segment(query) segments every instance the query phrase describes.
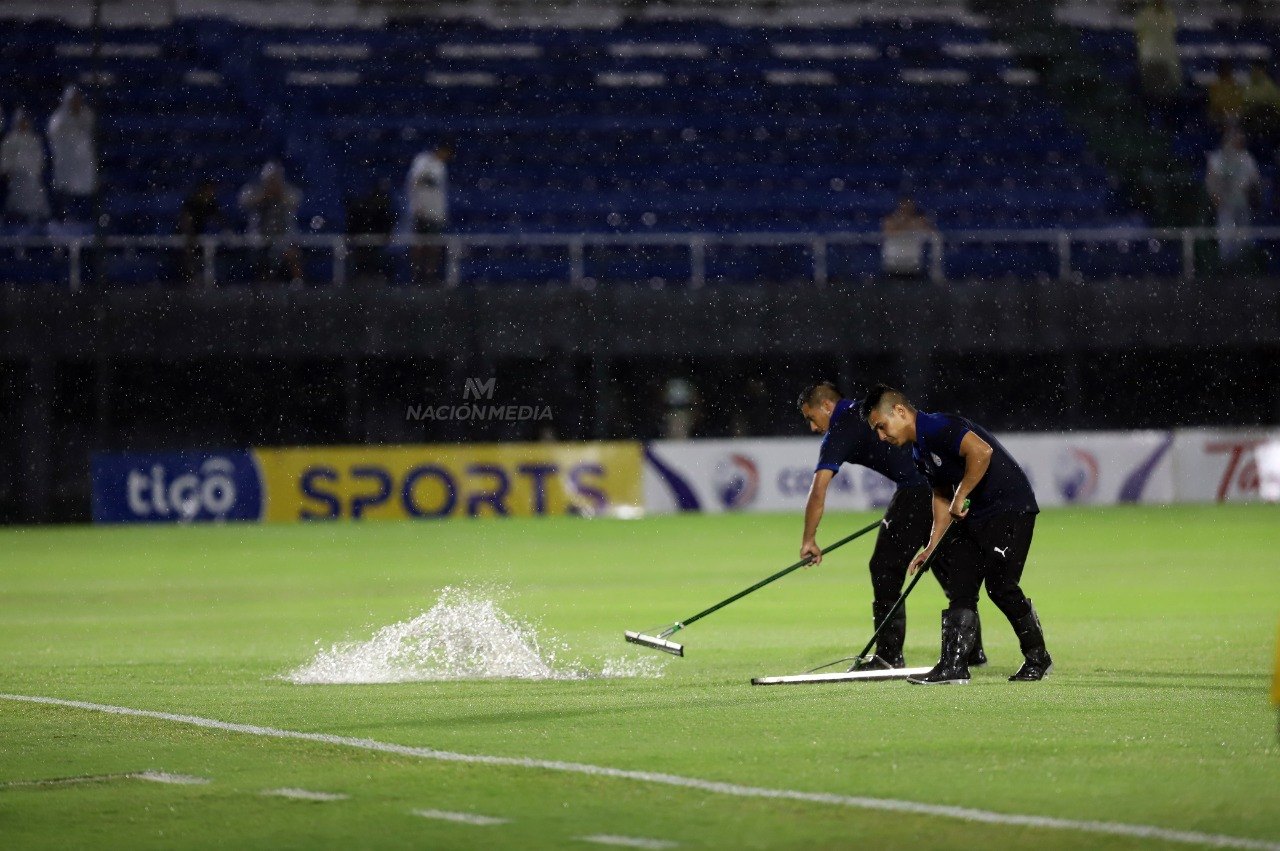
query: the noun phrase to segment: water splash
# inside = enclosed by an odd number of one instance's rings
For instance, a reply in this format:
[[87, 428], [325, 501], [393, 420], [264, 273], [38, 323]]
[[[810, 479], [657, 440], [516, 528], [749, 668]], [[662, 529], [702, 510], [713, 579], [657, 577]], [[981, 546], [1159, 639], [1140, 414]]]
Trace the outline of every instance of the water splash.
[[518, 619], [499, 608], [492, 591], [445, 587], [434, 606], [414, 618], [381, 628], [366, 642], [342, 642], [320, 651], [311, 661], [284, 675], [285, 680], [297, 684], [360, 684], [509, 678], [539, 680], [559, 680], [662, 676], [664, 663], [652, 658], [610, 658], [594, 664], [573, 660], [566, 645], [553, 639], [544, 642], [533, 625]]

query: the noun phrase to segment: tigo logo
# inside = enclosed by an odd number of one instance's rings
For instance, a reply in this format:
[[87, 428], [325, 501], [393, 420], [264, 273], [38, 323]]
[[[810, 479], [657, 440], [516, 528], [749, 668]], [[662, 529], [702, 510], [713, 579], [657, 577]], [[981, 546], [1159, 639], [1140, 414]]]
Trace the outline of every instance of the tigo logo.
[[161, 518], [173, 514], [184, 520], [192, 520], [202, 511], [217, 517], [225, 517], [236, 503], [237, 490], [233, 478], [234, 466], [227, 458], [213, 457], [202, 463], [199, 473], [185, 473], [169, 478], [162, 464], [152, 464], [149, 474], [136, 469], [129, 471], [126, 487], [129, 508], [135, 515], [144, 516], [153, 513]]
[[249, 453], [233, 451], [222, 453], [186, 452], [151, 454], [98, 455], [93, 460], [94, 490], [94, 518], [99, 522], [185, 522], [258, 519], [262, 509], [261, 485], [256, 467]]

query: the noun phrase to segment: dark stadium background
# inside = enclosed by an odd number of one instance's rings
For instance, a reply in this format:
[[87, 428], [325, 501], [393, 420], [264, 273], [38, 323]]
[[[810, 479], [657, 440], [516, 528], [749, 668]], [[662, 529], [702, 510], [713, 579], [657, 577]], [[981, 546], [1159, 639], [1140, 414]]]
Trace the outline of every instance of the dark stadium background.
[[[610, 30], [495, 25], [479, 14], [443, 20], [420, 4], [379, 4], [392, 18], [386, 28], [264, 28], [213, 18], [182, 18], [158, 30], [1, 19], [4, 112], [23, 102], [43, 123], [67, 83], [80, 81], [98, 114], [102, 185], [97, 226], [81, 232], [80, 283], [72, 292], [65, 249], [0, 247], [0, 519], [11, 522], [88, 518], [90, 452], [121, 449], [660, 437], [669, 379], [687, 378], [698, 390], [695, 436], [801, 434], [794, 393], [817, 376], [855, 389], [879, 378], [902, 386], [934, 408], [961, 411], [996, 429], [1043, 430], [1275, 424], [1280, 418], [1279, 234], [1264, 234], [1241, 265], [1218, 262], [1203, 188], [1204, 153], [1218, 145], [1200, 87], [1190, 82], [1172, 102], [1152, 105], [1139, 94], [1132, 35], [1063, 23], [1046, 3], [969, 3], [989, 27], [929, 19], [919, 3], [869, 23], [776, 29], [723, 24], [714, 3], [665, 19], [656, 5], [627, 4]], [[568, 246], [475, 248], [459, 263], [457, 286], [419, 287], [406, 281], [404, 250], [388, 252], [384, 269], [329, 281], [330, 255], [308, 248], [306, 286], [255, 279], [242, 249], [228, 248], [213, 288], [179, 281], [172, 248], [128, 250], [108, 241], [121, 236], [172, 236], [181, 197], [198, 175], [214, 178], [225, 208], [266, 159], [279, 158], [304, 190], [303, 231], [319, 239], [340, 235], [347, 203], [384, 177], [397, 190], [414, 152], [439, 142], [451, 143], [452, 235], [626, 235], [851, 234], [873, 235], [900, 194], [913, 194], [946, 233], [1157, 228], [1075, 240], [1068, 275], [1050, 249], [961, 239], [949, 245], [939, 279], [889, 280], [879, 273], [873, 241], [855, 251], [830, 247], [828, 280], [815, 283], [806, 251], [765, 245], [708, 247], [705, 283], [691, 287], [689, 259], [678, 250], [588, 248], [586, 282], [565, 283]], [[496, 376], [498, 400], [553, 406], [551, 433], [535, 422], [441, 423], [406, 418], [409, 405], [453, 403], [473, 376]], [[1280, 46], [1270, 3], [1197, 5], [1213, 24], [1185, 36], [1194, 42]], [[426, 103], [425, 70], [491, 72], [499, 82], [465, 98], [453, 92]], [[874, 43], [879, 58], [784, 60], [768, 47], [778, 41], [811, 45]], [[442, 59], [437, 45], [510, 43], [541, 44], [539, 59]], [[609, 43], [711, 45], [705, 58], [630, 57], [609, 53]], [[595, 74], [663, 72], [667, 91], [643, 95], [593, 84]], [[307, 60], [272, 57], [263, 45], [373, 45], [369, 53]], [[1249, 140], [1263, 169], [1265, 197], [1255, 224], [1275, 224], [1275, 142]], [[897, 83], [903, 70], [963, 69], [968, 83], [944, 88]], [[833, 85], [785, 86], [759, 82], [769, 70], [831, 73]], [[1009, 43], [1007, 56], [939, 55], [939, 44]], [[349, 73], [356, 81], [291, 87], [289, 73]], [[1217, 65], [1209, 51], [1187, 61], [1188, 75]], [[1035, 83], [1008, 83], [1010, 71], [1034, 73]], [[117, 46], [158, 44], [153, 54]]]

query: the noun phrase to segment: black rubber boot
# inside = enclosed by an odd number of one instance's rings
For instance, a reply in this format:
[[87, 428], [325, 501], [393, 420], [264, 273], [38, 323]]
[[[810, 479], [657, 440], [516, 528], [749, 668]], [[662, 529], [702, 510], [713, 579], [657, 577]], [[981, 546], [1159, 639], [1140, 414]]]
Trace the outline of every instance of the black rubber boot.
[[876, 655], [895, 668], [905, 667], [903, 648], [905, 640], [906, 622], [905, 606], [900, 608], [886, 624], [883, 617], [893, 608], [893, 603], [873, 603], [873, 619], [877, 628], [885, 624], [877, 639]]
[[909, 683], [922, 685], [945, 684], [965, 684], [969, 682], [970, 676], [966, 661], [972, 651], [976, 637], [976, 614], [973, 610], [948, 608], [942, 612], [942, 651], [938, 664], [927, 673], [907, 678]]
[[1042, 627], [1033, 605], [1028, 614], [1012, 623], [1024, 656], [1024, 663], [1016, 673], [1009, 678], [1010, 682], [1040, 681], [1049, 674], [1053, 666], [1052, 660], [1046, 648]]
[[984, 667], [989, 663], [983, 648], [982, 631], [980, 618], [975, 611], [975, 629], [976, 635], [973, 648], [969, 655], [967, 663], [968, 667]]
[[[900, 609], [878, 634], [874, 656], [859, 661], [848, 670], [856, 671], [906, 667], [903, 652], [905, 638], [906, 619], [905, 607]], [[873, 604], [873, 622], [877, 629], [884, 621], [884, 616], [893, 608], [893, 603], [877, 603]]]

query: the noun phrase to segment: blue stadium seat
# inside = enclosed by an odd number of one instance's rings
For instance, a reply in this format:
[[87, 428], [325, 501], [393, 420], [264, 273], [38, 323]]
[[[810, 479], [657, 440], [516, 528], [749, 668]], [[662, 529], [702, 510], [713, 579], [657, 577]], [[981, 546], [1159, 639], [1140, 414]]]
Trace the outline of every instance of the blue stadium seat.
[[[696, 20], [635, 20], [603, 29], [493, 28], [479, 21], [396, 22], [381, 30], [256, 28], [226, 21], [184, 19], [168, 30], [114, 29], [104, 38], [106, 78], [99, 97], [110, 228], [115, 232], [172, 233], [183, 196], [198, 177], [214, 179], [230, 214], [237, 188], [254, 176], [264, 159], [283, 156], [306, 197], [305, 217], [323, 219], [325, 231], [342, 227], [344, 194], [388, 176], [398, 188], [414, 154], [445, 139], [457, 145], [451, 172], [452, 227], [456, 232], [873, 231], [902, 194], [911, 193], [943, 227], [996, 228], [1113, 222], [1123, 218], [1104, 169], [1089, 157], [1084, 138], [1039, 86], [1005, 82], [1017, 59], [998, 49], [986, 28], [947, 21], [868, 20], [856, 25], [777, 30]], [[24, 100], [43, 117], [53, 108], [63, 81], [87, 72], [86, 35], [64, 24], [0, 22], [6, 50], [0, 64], [0, 103]], [[585, 275], [601, 281], [684, 281], [689, 275], [687, 249], [589, 250]], [[707, 280], [805, 279], [813, 267], [809, 250], [756, 248], [709, 253]], [[565, 277], [567, 258], [528, 249], [524, 253], [476, 252], [461, 264], [462, 280], [498, 284]], [[984, 260], [959, 247], [945, 257], [954, 274], [1037, 274], [1056, 268], [1045, 250], [1015, 247]], [[878, 270], [878, 248], [833, 245], [828, 260], [831, 277], [854, 279]], [[1087, 31], [1085, 44], [1109, 62], [1134, 64], [1131, 36]], [[1209, 127], [1189, 121], [1174, 143], [1179, 155], [1192, 157], [1210, 141]], [[113, 262], [112, 275], [124, 284], [154, 274], [157, 265], [141, 256]], [[218, 261], [231, 280], [251, 280], [252, 263], [245, 252], [227, 251]], [[1098, 269], [1125, 269], [1128, 260], [1098, 257]], [[309, 273], [327, 271], [327, 260], [308, 257]]]

